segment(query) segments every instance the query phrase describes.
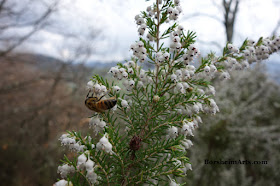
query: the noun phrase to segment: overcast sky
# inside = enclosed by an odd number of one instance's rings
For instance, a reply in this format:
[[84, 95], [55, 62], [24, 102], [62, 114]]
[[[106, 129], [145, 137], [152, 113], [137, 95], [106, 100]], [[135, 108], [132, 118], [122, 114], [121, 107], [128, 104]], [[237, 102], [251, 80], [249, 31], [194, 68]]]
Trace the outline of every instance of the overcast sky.
[[[130, 57], [131, 53], [128, 48], [134, 41], [138, 39], [137, 27], [134, 20], [134, 16], [153, 3], [153, 1], [137, 0], [128, 0], [124, 1], [114, 0], [62, 0], [61, 10], [52, 18], [56, 20], [57, 28], [80, 35], [86, 35], [99, 33], [97, 39], [92, 43], [96, 51], [90, 60], [103, 61], [121, 61]], [[234, 43], [240, 45], [242, 41], [248, 37], [253, 39], [257, 39], [261, 36], [270, 36], [277, 23], [280, 18], [280, 0], [242, 0], [241, 2], [235, 27]], [[183, 13], [178, 21], [187, 30], [192, 30], [196, 32], [199, 40], [204, 41], [217, 41], [222, 47], [225, 43], [225, 33], [222, 23], [216, 20], [205, 16], [189, 18], [187, 17], [195, 13], [202, 13], [216, 16], [222, 20], [222, 11], [217, 6], [213, 5], [212, 0], [202, 0], [198, 1], [192, 0], [182, 0]], [[69, 50], [66, 43], [74, 41], [68, 41], [61, 35], [53, 30], [42, 30], [33, 37], [30, 42], [24, 45], [25, 50], [34, 51], [38, 53], [50, 55], [55, 57], [59, 57], [62, 50]], [[201, 51], [206, 52], [211, 50], [220, 51], [217, 47], [199, 43], [197, 44]], [[220, 4], [221, 0], [214, 0], [216, 4]], [[278, 29], [278, 36], [280, 30]]]

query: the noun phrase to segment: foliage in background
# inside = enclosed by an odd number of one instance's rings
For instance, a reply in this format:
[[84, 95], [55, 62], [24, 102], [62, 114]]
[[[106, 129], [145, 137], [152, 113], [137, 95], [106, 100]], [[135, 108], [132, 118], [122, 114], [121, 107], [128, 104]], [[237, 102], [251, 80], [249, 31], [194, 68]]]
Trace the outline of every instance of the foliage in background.
[[[276, 185], [279, 178], [279, 151], [280, 145], [279, 140], [280, 124], [280, 119], [279, 115], [280, 111], [280, 88], [265, 75], [263, 65], [256, 65], [255, 67], [245, 72], [236, 72], [232, 74], [231, 79], [226, 82], [214, 82], [217, 91], [216, 98], [218, 106], [223, 112], [216, 115], [215, 117], [203, 116], [204, 126], [200, 128], [194, 140], [195, 148], [190, 149], [190, 158], [195, 168], [191, 177], [187, 179], [188, 185], [208, 185], [209, 181], [213, 185], [239, 185], [243, 186], [248, 185]], [[266, 160], [268, 164], [250, 165], [241, 164], [239, 165], [215, 165], [205, 164], [205, 160], [238, 160], [261, 161]]]

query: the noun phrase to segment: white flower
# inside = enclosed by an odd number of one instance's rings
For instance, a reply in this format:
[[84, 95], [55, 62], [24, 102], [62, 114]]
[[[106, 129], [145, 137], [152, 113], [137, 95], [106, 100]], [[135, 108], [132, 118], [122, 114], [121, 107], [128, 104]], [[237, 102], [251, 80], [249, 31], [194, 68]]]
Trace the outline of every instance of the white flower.
[[130, 74], [134, 74], [132, 73], [134, 72], [132, 68], [128, 68], [127, 72]]
[[130, 67], [134, 67], [135, 65], [134, 61], [129, 61], [127, 62], [129, 66]]
[[176, 36], [171, 40], [175, 43], [180, 42], [180, 37]]
[[210, 85], [208, 85], [209, 92], [213, 95], [215, 95], [216, 91], [215, 92], [215, 87], [214, 87]]
[[177, 89], [177, 90], [181, 91], [183, 88], [183, 84], [181, 83], [177, 83], [176, 87]]
[[136, 15], [135, 16], [135, 21], [136, 21], [140, 18], [142, 17], [138, 14]]
[[92, 170], [95, 164], [90, 158], [86, 161], [85, 166], [85, 167], [88, 172]]
[[188, 169], [186, 170], [192, 170], [192, 167], [190, 163], [188, 163], [184, 166]]
[[109, 141], [107, 137], [108, 134], [106, 133], [99, 141], [96, 145], [96, 149], [98, 150], [102, 150], [106, 152], [111, 154], [112, 153], [113, 153], [112, 149], [112, 145]]
[[194, 136], [192, 132], [192, 131], [191, 127], [187, 124], [184, 124], [181, 129], [181, 133], [185, 136]]
[[222, 78], [220, 79], [230, 79], [230, 76], [228, 72], [223, 72], [220, 77]]
[[205, 66], [204, 69], [205, 73], [207, 73], [207, 75], [210, 71], [210, 67], [209, 66]]
[[57, 171], [61, 176], [63, 178], [67, 178], [67, 176], [70, 172], [71, 173], [75, 172], [75, 168], [71, 165], [70, 167], [68, 164], [64, 164], [64, 165], [58, 167], [58, 171]]
[[146, 37], [148, 38], [148, 40], [152, 42], [153, 40], [154, 42], [154, 38], [149, 32]]
[[192, 65], [188, 65], [187, 68], [189, 71], [195, 71], [195, 67]]
[[182, 83], [184, 88], [185, 89], [186, 89], [190, 87], [188, 83], [184, 82]]
[[140, 88], [144, 86], [143, 82], [142, 81], [138, 81], [137, 87]]
[[133, 87], [135, 83], [134, 80], [129, 80], [128, 85], [128, 86]]
[[176, 138], [178, 134], [178, 128], [174, 126], [170, 127], [167, 131], [168, 137], [172, 138]]
[[121, 106], [125, 108], [128, 107], [128, 102], [126, 100], [122, 100], [121, 102]]
[[60, 180], [53, 185], [56, 186], [73, 186], [72, 182], [70, 180], [69, 182], [63, 179], [61, 180]]
[[101, 86], [99, 84], [95, 84], [94, 87], [94, 89], [95, 93], [99, 93], [101, 90]]
[[213, 73], [215, 73], [217, 70], [216, 66], [214, 65], [210, 65], [210, 71]]
[[173, 10], [172, 6], [171, 8], [170, 6], [167, 10], [168, 13], [171, 14], [172, 14]]
[[144, 47], [144, 43], [142, 41], [138, 41], [137, 44], [137, 45], [139, 48]]
[[155, 103], [159, 101], [160, 99], [161, 98], [157, 95], [155, 95], [154, 97], [153, 95], [153, 100]]
[[172, 74], [171, 77], [171, 81], [176, 81], [177, 80], [177, 76], [174, 74]]
[[79, 169], [83, 169], [87, 160], [87, 158], [84, 153], [82, 154], [78, 157], [77, 168]]
[[176, 73], [177, 77], [181, 77], [182, 75], [182, 71], [180, 70], [176, 70], [175, 75]]
[[122, 89], [118, 86], [113, 86], [112, 89], [113, 87], [113, 91], [118, 92]]
[[106, 93], [107, 91], [107, 90], [106, 86], [102, 85], [101, 86], [101, 91], [102, 93]]
[[169, 59], [170, 55], [169, 53], [165, 52], [163, 55], [163, 56], [167, 61]]
[[145, 23], [144, 19], [142, 18], [138, 18], [136, 23], [138, 24], [136, 25], [140, 25], [144, 23]]
[[104, 144], [104, 151], [107, 153], [111, 153], [112, 151], [112, 144], [108, 142], [105, 146]]
[[129, 81], [127, 80], [125, 80], [121, 83], [126, 87], [127, 87], [129, 83]]
[[93, 184], [95, 184], [97, 181], [98, 176], [97, 175], [94, 171], [93, 168], [91, 171], [87, 171], [87, 172], [86, 176], [89, 181]]
[[194, 113], [197, 113], [195, 114], [199, 113], [199, 109], [200, 110], [198, 105], [194, 104], [196, 105], [193, 105], [192, 109]]
[[89, 81], [87, 84], [87, 89], [92, 90], [94, 85], [94, 82], [93, 81]]
[[191, 140], [185, 139], [186, 140], [182, 141], [182, 145], [186, 148], [184, 149], [189, 149], [192, 145], [193, 147], [193, 144]]
[[106, 126], [106, 123], [102, 120], [101, 120], [97, 117], [92, 117], [89, 123], [90, 128], [94, 128], [92, 129], [96, 132], [94, 133], [97, 134], [102, 131], [103, 131], [105, 126]]

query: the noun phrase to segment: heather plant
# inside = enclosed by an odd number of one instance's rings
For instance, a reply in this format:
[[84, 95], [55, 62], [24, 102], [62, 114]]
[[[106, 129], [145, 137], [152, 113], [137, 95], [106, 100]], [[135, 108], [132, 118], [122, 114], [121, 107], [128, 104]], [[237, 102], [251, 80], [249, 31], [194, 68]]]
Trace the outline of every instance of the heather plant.
[[[63, 178], [54, 185], [147, 185], [179, 185], [178, 178], [185, 177], [192, 168], [186, 152], [193, 144], [192, 139], [195, 131], [202, 122], [200, 113], [215, 115], [219, 109], [214, 99], [215, 89], [211, 84], [211, 80], [216, 79], [223, 81], [230, 78], [230, 73], [235, 70], [242, 70], [248, 68], [250, 63], [257, 62], [267, 59], [269, 55], [279, 50], [280, 44], [280, 37], [261, 38], [256, 42], [246, 39], [239, 48], [230, 43], [226, 45], [221, 56], [216, 56], [213, 52], [202, 58], [195, 44], [195, 32], [185, 30], [177, 21], [182, 11], [179, 0], [157, 0], [153, 5], [149, 6], [146, 10], [135, 16], [135, 20], [138, 27], [139, 40], [131, 45], [130, 49], [133, 54], [130, 60], [111, 68], [108, 73], [112, 75], [114, 81], [110, 82], [97, 75], [93, 76], [91, 80], [87, 83], [88, 93], [104, 100], [114, 96], [117, 101], [116, 105], [110, 110], [103, 112], [93, 112], [89, 124], [90, 129], [86, 135], [74, 131], [61, 135], [60, 140], [62, 145], [67, 147], [77, 155], [68, 159], [66, 155], [58, 168], [58, 172]], [[150, 69], [142, 68], [146, 62], [154, 67]]]

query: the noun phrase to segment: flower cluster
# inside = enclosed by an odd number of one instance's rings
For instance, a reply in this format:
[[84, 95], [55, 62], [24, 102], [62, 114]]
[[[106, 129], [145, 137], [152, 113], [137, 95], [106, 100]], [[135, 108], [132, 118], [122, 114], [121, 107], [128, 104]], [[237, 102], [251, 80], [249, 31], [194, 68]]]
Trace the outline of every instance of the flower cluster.
[[63, 164], [63, 165], [58, 167], [58, 171], [57, 171], [61, 176], [63, 178], [67, 178], [67, 176], [70, 172], [71, 173], [75, 172], [75, 168], [71, 165], [70, 167], [68, 164]]
[[[140, 88], [147, 84], [152, 82], [152, 78], [147, 76], [145, 70], [140, 68], [139, 64], [138, 66], [134, 61], [129, 61], [120, 66], [116, 66], [111, 68], [108, 73], [112, 75], [115, 79], [120, 80], [122, 80], [122, 84], [125, 88], [128, 91], [132, 91], [132, 90], [135, 86], [135, 82], [133, 78], [135, 75], [139, 77], [139, 81], [137, 83], [137, 88]], [[121, 88], [118, 86], [113, 86], [113, 89], [115, 93], [116, 93], [120, 92]]]
[[105, 134], [99, 141], [96, 145], [97, 150], [102, 150], [106, 152], [107, 153], [113, 154], [112, 148], [112, 144], [109, 142], [108, 137], [107, 139], [108, 134]]
[[[94, 172], [95, 166], [95, 162], [92, 161], [90, 157], [88, 152], [86, 152], [82, 154], [78, 157], [77, 166], [78, 169], [81, 170], [85, 169], [87, 173], [86, 176], [89, 181], [93, 184], [98, 183], [97, 179], [98, 177], [96, 173]], [[86, 155], [87, 153], [88, 157]]]
[[[192, 170], [191, 164], [186, 156], [186, 150], [193, 145], [192, 140], [199, 125], [202, 121], [199, 115], [202, 113], [215, 115], [220, 110], [214, 99], [216, 89], [210, 84], [213, 78], [224, 80], [230, 78], [231, 71], [244, 69], [248, 68], [250, 63], [266, 59], [273, 53], [279, 51], [280, 37], [265, 38], [258, 41], [246, 40], [241, 47], [237, 47], [230, 43], [224, 48], [222, 57], [211, 53], [205, 57], [200, 56], [198, 48], [194, 45], [196, 36], [192, 31], [185, 32], [182, 25], [178, 25], [176, 21], [182, 11], [179, 0], [157, 0], [157, 2], [135, 17], [140, 39], [131, 45], [130, 49], [133, 53], [131, 60], [111, 68], [108, 73], [112, 76], [113, 82], [109, 82], [98, 75], [93, 76], [92, 80], [87, 83], [87, 87], [97, 98], [101, 97], [106, 100], [94, 105], [107, 108], [105, 112], [96, 113], [91, 117], [89, 125], [93, 130], [95, 138], [88, 136], [84, 138], [78, 133], [74, 132], [62, 135], [60, 139], [62, 144], [79, 153], [76, 163], [66, 159], [65, 164], [59, 167], [59, 173], [64, 178], [73, 172], [81, 174], [92, 184], [106, 185], [110, 183], [120, 183], [124, 185], [135, 184], [164, 184], [168, 181], [170, 185], [177, 185], [177, 177], [184, 176], [188, 170]], [[161, 24], [170, 24], [166, 30], [159, 31]], [[143, 62], [151, 64], [155, 67], [148, 69], [144, 68]], [[105, 99], [107, 95], [114, 99], [114, 105]], [[170, 41], [167, 46], [161, 41], [170, 37]], [[143, 37], [148, 30], [147, 36]]]
[[87, 84], [87, 89], [91, 91], [91, 92], [97, 96], [101, 96], [106, 94], [107, 93], [107, 89], [106, 86], [98, 84], [97, 82], [96, 85], [93, 81], [89, 81]]
[[72, 135], [68, 134], [64, 134], [58, 139], [61, 141], [61, 145], [66, 146], [71, 150], [78, 152], [83, 152], [85, 149], [86, 148], [84, 144], [83, 146], [79, 140], [76, 140], [76, 137]]
[[133, 52], [133, 55], [139, 59], [139, 62], [143, 63], [145, 61], [147, 54], [147, 50], [144, 46], [144, 43], [142, 41], [138, 41], [137, 43], [131, 45], [130, 48]]
[[103, 132], [104, 128], [105, 126], [106, 128], [106, 122], [102, 120], [100, 120], [100, 118], [96, 116], [94, 118], [93, 116], [90, 120], [89, 125], [91, 129], [92, 127], [95, 133], [95, 135], [96, 135], [101, 132]]

